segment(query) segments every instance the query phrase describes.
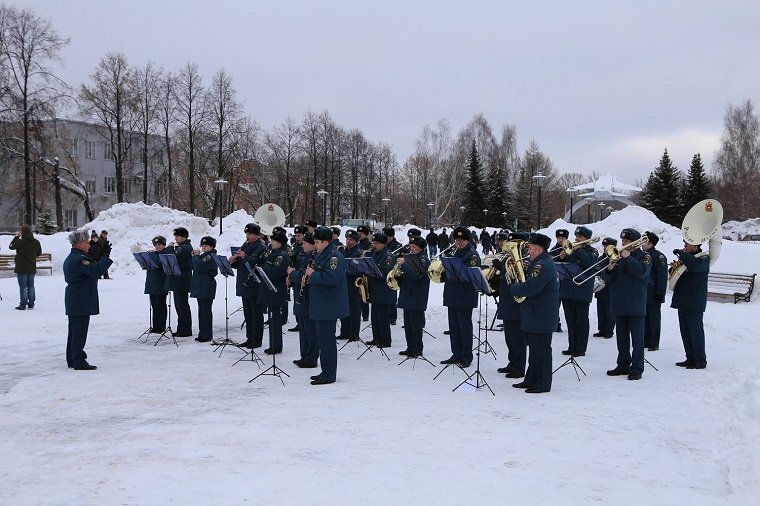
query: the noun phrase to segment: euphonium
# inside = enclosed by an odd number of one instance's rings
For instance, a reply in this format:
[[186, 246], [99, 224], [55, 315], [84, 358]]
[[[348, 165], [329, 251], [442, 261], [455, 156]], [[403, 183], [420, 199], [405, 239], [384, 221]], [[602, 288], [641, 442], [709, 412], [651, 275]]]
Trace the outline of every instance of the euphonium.
[[443, 262], [439, 259], [453, 248], [456, 248], [456, 242], [442, 251], [432, 259], [427, 271], [429, 277], [433, 282], [440, 283], [442, 282], [442, 278], [445, 271], [444, 269]]
[[[506, 250], [509, 257], [505, 263], [506, 277], [510, 284], [513, 283], [523, 283], [526, 281], [522, 257], [522, 246], [524, 245], [524, 241], [518, 240], [516, 241], [507, 241], [503, 247]], [[514, 296], [516, 303], [521, 303], [527, 298], [523, 296]]]
[[401, 269], [399, 264], [396, 264], [392, 269], [386, 276], [386, 282], [389, 287], [393, 290], [398, 291], [400, 290], [400, 279], [403, 275], [403, 271]]
[[368, 278], [365, 274], [361, 276], [358, 276], [354, 283], [359, 289], [362, 302], [367, 303], [369, 302], [369, 293]]

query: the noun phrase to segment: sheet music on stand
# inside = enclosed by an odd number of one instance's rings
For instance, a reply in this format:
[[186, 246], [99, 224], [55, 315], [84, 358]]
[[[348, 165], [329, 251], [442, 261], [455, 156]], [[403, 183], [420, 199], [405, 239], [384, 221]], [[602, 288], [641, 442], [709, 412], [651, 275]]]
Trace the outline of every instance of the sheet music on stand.
[[354, 276], [366, 275], [370, 277], [383, 277], [380, 271], [372, 258], [346, 258], [346, 271], [347, 275], [356, 275]]
[[261, 281], [265, 282], [264, 283], [271, 292], [276, 293], [277, 289], [271, 281], [264, 270], [260, 266], [256, 266], [255, 271]]
[[228, 260], [225, 256], [220, 255], [212, 254], [212, 257], [217, 265], [218, 269], [221, 274], [226, 277], [234, 277], [234, 272]]
[[480, 292], [486, 295], [490, 295], [491, 291], [490, 287], [487, 282], [480, 267], [475, 266], [471, 266], [468, 271], [470, 275], [470, 280], [474, 287]]
[[170, 254], [159, 254], [159, 258], [163, 269], [165, 274], [175, 276], [180, 276], [181, 272], [179, 268], [177, 260], [176, 255]]
[[447, 281], [466, 282], [470, 282], [470, 277], [467, 268], [461, 258], [457, 257], [440, 257], [445, 271]]
[[581, 272], [581, 268], [580, 264], [576, 263], [566, 262], [555, 262], [556, 269], [560, 280], [571, 280], [577, 275]]
[[143, 270], [158, 269], [159, 265], [153, 259], [149, 252], [138, 252], [133, 254], [135, 259]]
[[241, 247], [234, 246], [230, 246], [231, 256], [234, 256], [236, 253], [240, 248]]

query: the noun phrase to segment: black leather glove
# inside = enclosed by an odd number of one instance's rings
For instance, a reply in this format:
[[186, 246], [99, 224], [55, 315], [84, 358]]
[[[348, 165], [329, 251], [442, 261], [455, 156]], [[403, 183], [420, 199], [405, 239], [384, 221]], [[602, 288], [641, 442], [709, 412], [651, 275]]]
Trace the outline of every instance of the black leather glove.
[[674, 249], [673, 252], [674, 255], [679, 256], [683, 253], [684, 250], [680, 249]]
[[662, 304], [665, 302], [665, 296], [663, 295], [658, 295], [655, 297], [657, 303]]
[[102, 251], [102, 255], [109, 256], [110, 256], [111, 250], [111, 246], [110, 242], [107, 242], [104, 246]]
[[497, 259], [494, 259], [492, 263], [492, 265], [495, 269], [500, 270], [502, 270], [504, 265], [503, 262]]

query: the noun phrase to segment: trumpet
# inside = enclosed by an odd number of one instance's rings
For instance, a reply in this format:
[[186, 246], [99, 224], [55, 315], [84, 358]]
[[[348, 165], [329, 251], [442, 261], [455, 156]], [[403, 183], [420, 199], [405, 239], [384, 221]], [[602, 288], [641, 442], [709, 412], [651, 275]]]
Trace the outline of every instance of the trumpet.
[[[603, 272], [609, 264], [617, 262], [620, 258], [620, 253], [625, 250], [631, 251], [636, 249], [649, 242], [649, 237], [645, 234], [638, 239], [618, 248], [611, 244], [606, 246], [602, 258], [572, 278], [573, 283], [579, 286]], [[606, 260], [607, 264], [602, 265]]]
[[442, 282], [442, 277], [444, 273], [444, 269], [442, 261], [441, 262], [440, 257], [445, 255], [452, 249], [456, 248], [456, 242], [443, 250], [432, 259], [427, 271], [428, 275], [433, 282], [440, 283]]
[[588, 244], [593, 244], [599, 242], [600, 238], [598, 237], [591, 237], [593, 238], [582, 241], [579, 241], [575, 243], [571, 243], [570, 241], [565, 241], [561, 247], [561, 252], [551, 257], [552, 259], [556, 259], [560, 257], [561, 253], [564, 253], [569, 256], [576, 250], [583, 247]]
[[409, 245], [404, 245], [389, 253], [392, 255], [394, 255], [398, 258], [402, 257], [410, 252], [410, 250]]

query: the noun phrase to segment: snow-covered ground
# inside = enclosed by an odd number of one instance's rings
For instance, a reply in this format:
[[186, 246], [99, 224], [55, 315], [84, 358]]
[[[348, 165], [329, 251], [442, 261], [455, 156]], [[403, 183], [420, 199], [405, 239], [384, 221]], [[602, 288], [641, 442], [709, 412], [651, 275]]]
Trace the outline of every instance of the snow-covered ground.
[[[44, 251], [54, 253], [54, 275], [37, 275], [37, 307], [32, 311], [17, 311], [17, 285], [13, 276], [0, 279], [3, 349], [0, 365], [0, 504], [515, 504], [647, 504], [688, 505], [757, 504], [760, 491], [760, 392], [757, 299], [736, 305], [709, 302], [705, 318], [709, 368], [697, 372], [672, 365], [683, 357], [675, 310], [664, 307], [661, 350], [646, 355], [659, 372], [647, 366], [642, 382], [608, 377], [604, 371], [615, 366], [615, 341], [591, 337], [587, 355], [578, 361], [587, 374], [579, 382], [569, 366], [556, 372], [551, 394], [527, 396], [494, 370], [507, 362], [502, 332], [489, 333], [497, 357], [481, 356], [481, 371], [496, 395], [466, 386], [451, 392], [464, 378], [462, 371], [449, 369], [436, 380], [440, 360], [450, 356], [441, 286], [433, 284], [427, 318], [425, 354], [437, 367], [419, 361], [397, 365], [404, 342], [402, 325], [394, 326], [390, 363], [375, 350], [357, 361], [361, 349], [353, 343], [340, 352], [336, 385], [309, 386], [312, 369], [298, 369], [290, 362], [299, 356], [296, 333], [286, 333], [284, 351], [277, 362], [291, 377], [250, 380], [263, 369], [249, 361], [231, 365], [242, 353], [229, 347], [221, 356], [190, 338], [156, 346], [137, 339], [148, 325], [148, 300], [142, 292], [144, 276], [132, 258], [131, 251], [146, 250], [153, 234], [169, 236], [176, 225], [189, 228], [194, 245], [204, 234], [218, 235], [218, 228], [199, 218], [163, 208], [131, 203], [104, 212], [86, 228], [107, 229], [114, 246], [112, 280], [100, 282], [101, 315], [92, 318], [86, 351], [97, 372], [67, 370], [64, 355], [66, 335], [61, 264], [69, 249], [63, 234], [40, 238]], [[662, 238], [659, 247], [670, 258], [672, 249], [681, 246], [680, 233], [641, 208], [628, 208], [590, 226], [596, 235], [617, 237], [624, 226], [656, 231]], [[715, 271], [756, 272], [760, 246], [725, 241]], [[242, 227], [252, 218], [240, 210], [224, 219], [218, 250], [243, 242]], [[214, 309], [216, 338], [225, 334], [225, 283], [220, 276]], [[568, 334], [554, 334], [554, 365], [561, 364]], [[229, 336], [242, 341], [241, 311], [230, 315]], [[229, 313], [240, 306], [230, 279]], [[575, 228], [559, 220], [546, 230], [551, 236], [556, 228]], [[592, 332], [596, 330], [596, 309], [591, 305]], [[0, 235], [3, 253], [12, 238]], [[494, 314], [493, 302], [488, 303], [488, 321]]]

